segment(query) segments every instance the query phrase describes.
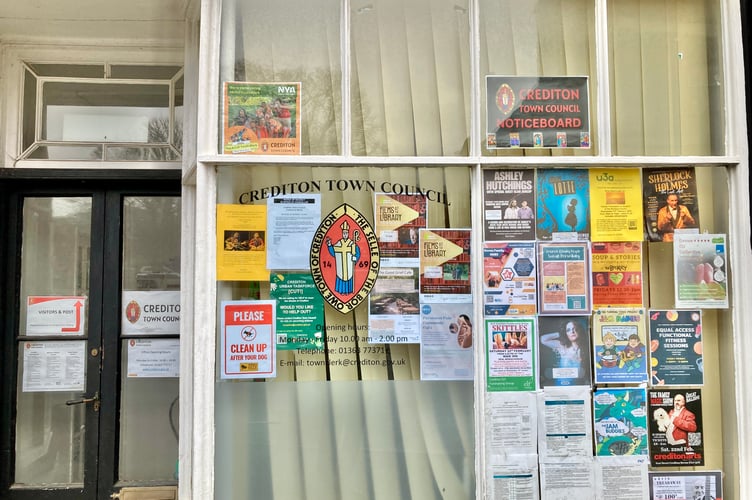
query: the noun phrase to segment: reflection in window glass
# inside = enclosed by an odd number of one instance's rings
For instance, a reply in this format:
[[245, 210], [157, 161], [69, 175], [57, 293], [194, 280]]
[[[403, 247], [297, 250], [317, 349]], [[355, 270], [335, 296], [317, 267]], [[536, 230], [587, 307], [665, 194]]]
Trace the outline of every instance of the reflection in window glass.
[[510, 0], [480, 0], [480, 29], [481, 123], [486, 124], [485, 75], [532, 76], [588, 76], [590, 93], [590, 119], [591, 149], [561, 149], [527, 150], [523, 149], [489, 150], [481, 143], [482, 154], [503, 156], [531, 154], [576, 155], [596, 155], [594, 138], [597, 134], [595, 99], [595, 26], [593, 2], [589, 0], [540, 0], [521, 2]]
[[718, 0], [673, 0], [662, 2], [641, 0], [634, 2], [609, 1], [608, 6], [612, 120], [612, 147], [615, 155], [724, 155], [724, 123], [720, 45], [719, 4]]
[[138, 143], [167, 143], [169, 139], [169, 85], [121, 85], [47, 82], [43, 86], [44, 116], [43, 139], [53, 141], [131, 142]]
[[[473, 389], [472, 381], [420, 381], [421, 353], [419, 344], [377, 344], [368, 342], [369, 310], [365, 303], [346, 315], [324, 305], [325, 350], [278, 350], [277, 378], [255, 383], [220, 380], [216, 383], [216, 438], [215, 495], [217, 499], [231, 498], [236, 491], [252, 491], [255, 498], [286, 500], [292, 498], [354, 498], [375, 500], [385, 498], [432, 499], [436, 498], [475, 499]], [[432, 228], [470, 228], [470, 168], [462, 166], [373, 168], [365, 167], [286, 167], [264, 165], [219, 167], [218, 203], [236, 203], [240, 198], [265, 203], [258, 195], [280, 185], [322, 193], [322, 217], [346, 202], [373, 222], [375, 191], [422, 188], [442, 195], [426, 202], [425, 224]], [[270, 298], [270, 282], [253, 283], [219, 282], [218, 301], [243, 299], [256, 292], [261, 299]]]
[[[170, 343], [170, 337], [176, 342], [175, 333], [167, 325], [174, 325], [176, 314], [171, 312], [159, 317], [165, 324], [154, 333], [148, 332], [148, 338], [122, 338], [122, 347], [120, 417], [119, 480], [152, 480], [171, 481], [175, 480], [178, 440], [178, 379], [171, 370], [176, 370], [177, 347]], [[166, 196], [142, 197], [131, 196], [123, 199], [123, 260], [122, 277], [123, 297], [132, 292], [146, 292], [156, 303], [171, 304], [179, 300], [176, 296], [180, 289], [180, 223], [181, 201], [179, 197]], [[141, 364], [129, 365], [133, 352], [140, 353]], [[144, 366], [158, 366], [158, 372], [149, 372]], [[134, 332], [120, 331], [123, 337], [132, 337]], [[143, 342], [151, 343], [145, 347], [138, 347]]]
[[[26, 298], [30, 296], [88, 296], [92, 200], [87, 197], [53, 197], [25, 198], [23, 210], [23, 225], [22, 270], [20, 288], [19, 334], [25, 336], [27, 316]], [[80, 392], [44, 390], [45, 377], [39, 377], [42, 385], [37, 387], [34, 392], [24, 392], [25, 367], [24, 356], [27, 342], [19, 341], [18, 348], [17, 396], [15, 422], [15, 483], [26, 485], [55, 484], [63, 485], [83, 483], [83, 455], [85, 434], [84, 405], [65, 406], [65, 401], [82, 397]], [[55, 340], [74, 350], [84, 350], [84, 340], [60, 338]], [[88, 332], [88, 324], [84, 324], [84, 332]]]
[[262, 83], [285, 82], [301, 82], [302, 120], [300, 137], [303, 154], [332, 155], [341, 153], [340, 137], [342, 124], [341, 107], [340, 2], [335, 0], [325, 0], [318, 2], [297, 1], [272, 3], [262, 0], [239, 0], [223, 8], [223, 30], [222, 62], [231, 61], [233, 66], [220, 68], [223, 81], [242, 81]]
[[355, 0], [351, 6], [352, 82], [351, 86], [353, 123], [352, 128], [352, 150], [354, 155], [377, 156], [450, 156], [467, 155], [470, 120], [468, 80], [470, 75], [469, 40], [469, 6], [467, 1], [427, 0]]

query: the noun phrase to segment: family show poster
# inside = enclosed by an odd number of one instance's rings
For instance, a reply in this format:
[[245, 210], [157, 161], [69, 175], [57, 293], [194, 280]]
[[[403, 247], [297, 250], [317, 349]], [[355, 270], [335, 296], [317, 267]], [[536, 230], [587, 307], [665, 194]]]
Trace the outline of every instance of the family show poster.
[[650, 422], [649, 426], [651, 459], [651, 466], [704, 466], [704, 450], [702, 424], [702, 398], [700, 389], [682, 390], [649, 390], [649, 408]]
[[593, 396], [596, 456], [601, 457], [626, 456], [648, 456], [647, 394], [645, 388], [614, 388], [612, 389], [596, 389]]
[[647, 363], [645, 310], [640, 308], [597, 309], [592, 315], [592, 329], [595, 363], [595, 384], [608, 383], [640, 384], [648, 382], [647, 369]]
[[486, 241], [531, 240], [535, 240], [535, 171], [531, 169], [505, 170], [484, 170], [483, 176], [484, 210], [485, 231], [484, 236]]
[[[571, 236], [580, 240], [588, 240], [590, 233], [589, 176], [588, 169], [537, 169], [537, 233], [538, 239], [549, 240], [561, 238], [569, 240]], [[558, 233], [575, 233], [567, 235]]]
[[262, 83], [248, 82], [225, 82], [224, 88], [223, 141], [223, 154], [297, 155], [301, 154], [301, 82]]
[[589, 316], [540, 316], [538, 320], [539, 338], [539, 379], [541, 387], [581, 385], [589, 387], [592, 383]]
[[643, 199], [643, 210], [645, 222], [645, 231], [648, 241], [673, 241], [675, 229], [684, 229], [699, 228], [700, 223], [695, 172], [695, 167], [684, 167], [682, 168], [644, 168], [642, 173]]
[[651, 386], [701, 386], [704, 382], [702, 331], [701, 310], [649, 310], [650, 351]]

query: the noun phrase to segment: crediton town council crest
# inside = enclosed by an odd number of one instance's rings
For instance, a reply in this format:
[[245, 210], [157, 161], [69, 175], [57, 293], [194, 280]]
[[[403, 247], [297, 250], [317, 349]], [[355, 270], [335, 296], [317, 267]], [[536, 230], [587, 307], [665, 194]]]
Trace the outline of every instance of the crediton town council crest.
[[316, 287], [326, 302], [341, 313], [348, 313], [364, 302], [374, 285], [379, 272], [380, 264], [378, 241], [369, 221], [349, 204], [343, 204], [323, 218], [313, 238], [310, 250], [310, 263], [311, 273]]

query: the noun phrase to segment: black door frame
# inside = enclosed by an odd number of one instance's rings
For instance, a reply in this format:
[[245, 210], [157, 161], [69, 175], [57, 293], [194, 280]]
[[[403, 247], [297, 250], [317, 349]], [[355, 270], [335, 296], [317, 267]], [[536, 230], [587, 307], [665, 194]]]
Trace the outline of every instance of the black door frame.
[[[120, 356], [111, 355], [120, 351], [119, 335], [120, 319], [120, 260], [122, 252], [122, 197], [130, 194], [146, 196], [180, 196], [180, 172], [176, 170], [96, 171], [82, 170], [0, 169], [0, 231], [0, 235], [8, 235], [0, 241], [0, 284], [0, 333], [0, 473], [0, 498], [45, 500], [50, 499], [83, 498], [84, 491], [81, 487], [48, 490], [19, 488], [10, 490], [13, 483], [17, 372], [17, 354], [18, 314], [20, 304], [20, 267], [21, 201], [24, 196], [65, 196], [86, 195], [93, 196], [91, 261], [89, 303], [97, 306], [87, 307], [90, 337], [93, 328], [101, 330], [95, 333], [102, 339], [103, 346], [89, 345], [87, 355], [87, 378], [98, 369], [102, 354], [106, 356], [100, 376], [100, 409], [96, 418], [90, 418], [92, 408], [87, 408], [87, 426], [96, 425], [94, 432], [86, 432], [85, 465], [97, 463], [97, 473], [91, 478], [91, 469], [85, 470], [85, 487], [89, 488], [93, 498], [108, 498], [116, 489], [119, 439], [118, 430], [120, 391]], [[90, 355], [91, 347], [99, 347], [100, 354], [94, 357]]]

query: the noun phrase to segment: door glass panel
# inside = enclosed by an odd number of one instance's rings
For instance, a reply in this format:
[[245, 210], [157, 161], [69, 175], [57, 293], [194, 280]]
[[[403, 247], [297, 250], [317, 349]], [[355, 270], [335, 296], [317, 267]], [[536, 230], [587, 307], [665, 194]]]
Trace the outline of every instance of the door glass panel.
[[[65, 296], [88, 297], [91, 224], [91, 198], [26, 198], [23, 210], [23, 229], [21, 298], [18, 346], [19, 350], [17, 398], [15, 483], [26, 485], [67, 485], [83, 483], [83, 458], [85, 405], [66, 406], [65, 401], [82, 397], [83, 392], [59, 391], [54, 388], [61, 381], [68, 381], [79, 376], [83, 366], [61, 354], [80, 351], [81, 335], [59, 334], [40, 335], [38, 331], [32, 339], [27, 336], [27, 296]], [[24, 352], [31, 346], [41, 346], [44, 360], [34, 365], [42, 373], [37, 373], [33, 391], [28, 386], [24, 392]], [[87, 324], [83, 322], [83, 336], [87, 335]]]
[[122, 303], [124, 314], [121, 331], [122, 357], [121, 378], [119, 481], [150, 480], [169, 481], [175, 479], [178, 448], [178, 413], [177, 340], [179, 335], [180, 241], [180, 197], [126, 197], [124, 201], [123, 226]]

